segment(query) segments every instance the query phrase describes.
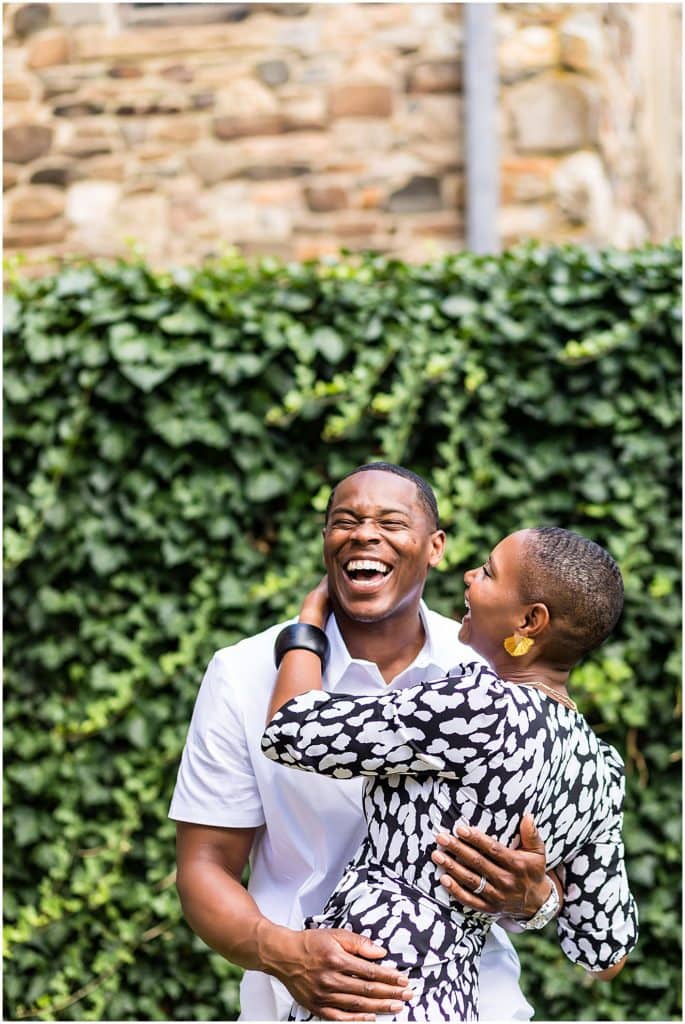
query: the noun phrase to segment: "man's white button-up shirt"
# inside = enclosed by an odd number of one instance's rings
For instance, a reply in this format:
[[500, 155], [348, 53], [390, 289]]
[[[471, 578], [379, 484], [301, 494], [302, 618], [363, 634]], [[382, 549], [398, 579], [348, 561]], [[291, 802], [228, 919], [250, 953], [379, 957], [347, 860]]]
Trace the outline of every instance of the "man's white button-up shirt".
[[[360, 779], [340, 780], [304, 773], [273, 762], [262, 754], [260, 744], [275, 676], [273, 646], [283, 623], [217, 652], [209, 664], [196, 701], [169, 813], [172, 819], [199, 824], [258, 829], [251, 853], [249, 890], [263, 915], [281, 925], [300, 930], [306, 916], [320, 912], [365, 834]], [[421, 613], [427, 639], [416, 659], [387, 685], [375, 663], [351, 658], [332, 615], [326, 628], [332, 651], [323, 681], [324, 690], [367, 695], [407, 687], [426, 680], [441, 678], [455, 663], [479, 660], [472, 649], [458, 642], [458, 623], [431, 611], [422, 602]], [[491, 929], [481, 958], [480, 1020], [529, 1020], [533, 1012], [518, 987], [519, 962], [506, 934], [496, 926]], [[293, 998], [277, 980], [261, 972], [247, 971], [241, 984], [241, 1021], [272, 1021], [287, 1019]]]

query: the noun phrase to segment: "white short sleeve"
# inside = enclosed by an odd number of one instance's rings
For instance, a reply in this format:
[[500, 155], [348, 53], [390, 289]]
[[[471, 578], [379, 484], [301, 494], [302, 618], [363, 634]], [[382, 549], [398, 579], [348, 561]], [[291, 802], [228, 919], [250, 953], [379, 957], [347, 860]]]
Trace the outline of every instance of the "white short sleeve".
[[232, 681], [228, 676], [226, 657], [217, 652], [210, 662], [199, 690], [184, 749], [169, 813], [170, 818], [191, 823], [236, 828], [261, 826], [265, 821], [261, 799], [246, 740], [245, 728]]

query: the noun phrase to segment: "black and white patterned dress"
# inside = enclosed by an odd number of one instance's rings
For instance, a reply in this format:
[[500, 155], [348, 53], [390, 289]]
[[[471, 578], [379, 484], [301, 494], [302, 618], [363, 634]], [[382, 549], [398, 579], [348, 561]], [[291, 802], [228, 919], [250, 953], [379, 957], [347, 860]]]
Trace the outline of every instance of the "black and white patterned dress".
[[[441, 872], [430, 859], [437, 831], [451, 831], [460, 822], [477, 827], [506, 845], [516, 846], [522, 814], [531, 812], [546, 846], [548, 866], [557, 868], [564, 884], [565, 903], [557, 924], [564, 953], [590, 970], [605, 970], [629, 952], [637, 939], [637, 914], [625, 873], [622, 838], [623, 765], [617, 751], [596, 737], [582, 716], [531, 687], [504, 682], [488, 668], [476, 663], [459, 667], [444, 679], [373, 697], [310, 691], [286, 703], [267, 728], [261, 743], [266, 756], [288, 766], [341, 778], [366, 776], [363, 801], [368, 833], [322, 912], [305, 922], [306, 927], [347, 928], [376, 940], [388, 950], [387, 960], [408, 974], [415, 996], [393, 1020], [477, 1020], [479, 958], [492, 918], [456, 903], [439, 883]], [[308, 1019], [307, 1011], [298, 1008], [295, 1019]]]

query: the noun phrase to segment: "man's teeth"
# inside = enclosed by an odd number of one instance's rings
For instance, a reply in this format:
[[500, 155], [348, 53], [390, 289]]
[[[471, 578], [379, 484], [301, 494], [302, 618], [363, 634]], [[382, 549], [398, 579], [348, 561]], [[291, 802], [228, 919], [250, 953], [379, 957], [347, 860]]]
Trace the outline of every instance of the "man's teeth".
[[379, 572], [385, 575], [390, 572], [390, 567], [384, 563], [375, 560], [365, 559], [357, 559], [347, 563], [346, 569], [348, 572], [359, 571], [368, 571]]

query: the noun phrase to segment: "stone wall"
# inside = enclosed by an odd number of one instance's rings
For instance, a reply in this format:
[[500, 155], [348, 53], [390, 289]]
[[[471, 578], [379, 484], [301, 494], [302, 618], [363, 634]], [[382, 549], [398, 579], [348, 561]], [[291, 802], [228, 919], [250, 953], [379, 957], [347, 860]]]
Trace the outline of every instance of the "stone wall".
[[[231, 244], [250, 254], [270, 253], [302, 260], [338, 250], [372, 247], [416, 260], [465, 245], [461, 61], [463, 34], [460, 4], [6, 4], [4, 8], [4, 171], [6, 252], [23, 251], [39, 266], [51, 257], [67, 254], [116, 255], [135, 242], [158, 265], [195, 262]], [[680, 29], [678, 4], [499, 4], [497, 10], [501, 200], [499, 223], [503, 246], [525, 237], [628, 246], [679, 234]]]

